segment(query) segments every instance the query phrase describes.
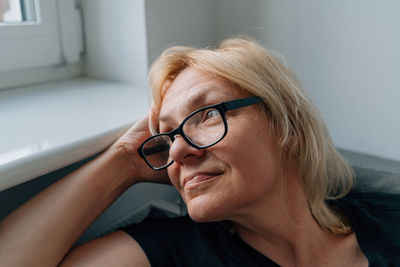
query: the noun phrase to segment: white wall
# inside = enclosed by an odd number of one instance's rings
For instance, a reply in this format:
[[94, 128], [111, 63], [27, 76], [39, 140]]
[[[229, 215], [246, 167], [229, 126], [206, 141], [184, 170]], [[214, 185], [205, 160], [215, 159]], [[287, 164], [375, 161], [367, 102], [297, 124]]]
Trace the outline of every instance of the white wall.
[[100, 78], [125, 83], [147, 86], [147, 73], [149, 65], [166, 48], [174, 44], [185, 45], [196, 45], [201, 46], [214, 45], [216, 39], [216, 0], [134, 0], [116, 0], [112, 1], [104, 0], [80, 0], [83, 6], [85, 35], [87, 56], [86, 60], [87, 66], [87, 75], [91, 77]]
[[205, 46], [214, 45], [217, 39], [216, 36], [217, 31], [216, 22], [216, 0], [145, 0], [146, 18], [147, 43], [149, 64], [151, 64], [165, 48], [175, 45], [192, 45], [204, 47]]
[[268, 47], [278, 51], [287, 59], [287, 63], [299, 77], [305, 88], [320, 110], [327, 124], [335, 144], [340, 147], [394, 159], [400, 160], [400, 104], [400, 17], [397, 13], [400, 9], [400, 2], [393, 0], [378, 1], [370, 0], [339, 0], [335, 1], [307, 0], [300, 1], [278, 0], [218, 0], [217, 33], [220, 38], [239, 33], [251, 35], [261, 41]]
[[123, 83], [147, 86], [147, 48], [145, 23], [144, 0], [82, 0], [83, 9], [87, 56], [86, 60], [87, 64], [87, 75], [90, 77], [100, 78]]

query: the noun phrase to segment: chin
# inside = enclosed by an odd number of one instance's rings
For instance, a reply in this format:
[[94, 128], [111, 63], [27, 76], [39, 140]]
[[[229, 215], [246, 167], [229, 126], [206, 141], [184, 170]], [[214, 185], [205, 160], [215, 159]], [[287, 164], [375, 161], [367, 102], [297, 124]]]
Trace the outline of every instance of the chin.
[[201, 199], [197, 199], [200, 197], [196, 197], [198, 198], [192, 199], [188, 204], [187, 202], [188, 213], [190, 217], [193, 221], [200, 222], [211, 222], [224, 220], [226, 219], [222, 212], [224, 208], [218, 205], [217, 206], [215, 202], [209, 203], [212, 201], [205, 201]]
[[190, 217], [193, 221], [200, 222], [207, 222], [216, 221], [212, 219], [212, 216], [210, 216], [206, 213], [201, 213], [197, 211], [194, 212], [189, 209], [188, 208], [188, 213]]

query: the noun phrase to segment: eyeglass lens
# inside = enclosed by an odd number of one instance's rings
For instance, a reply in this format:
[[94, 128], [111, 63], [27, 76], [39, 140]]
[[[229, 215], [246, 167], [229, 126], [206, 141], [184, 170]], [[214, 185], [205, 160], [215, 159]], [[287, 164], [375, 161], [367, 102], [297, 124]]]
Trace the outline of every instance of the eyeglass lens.
[[[186, 137], [193, 145], [199, 147], [197, 148], [207, 147], [219, 141], [224, 135], [226, 130], [224, 121], [218, 109], [214, 108], [209, 108], [204, 110], [200, 110], [192, 115], [183, 123], [182, 128], [183, 132]], [[169, 164], [172, 160], [169, 154], [169, 150], [173, 140], [166, 134], [162, 134], [150, 139], [143, 145], [142, 152], [149, 164], [156, 168], [160, 168]]]
[[172, 140], [170, 139], [168, 135], [160, 135], [158, 136], [153, 137], [155, 138], [150, 139], [143, 145], [142, 152], [149, 164], [156, 168], [166, 166], [164, 165], [168, 164], [169, 154], [170, 145], [172, 144]]

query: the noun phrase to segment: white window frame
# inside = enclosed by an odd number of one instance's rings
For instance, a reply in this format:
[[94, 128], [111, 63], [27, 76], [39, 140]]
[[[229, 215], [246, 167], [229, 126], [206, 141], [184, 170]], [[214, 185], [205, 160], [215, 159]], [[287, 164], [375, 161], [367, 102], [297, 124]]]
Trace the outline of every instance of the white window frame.
[[[65, 66], [70, 69], [69, 65], [80, 61], [83, 48], [82, 26], [81, 13], [77, 8], [75, 0], [35, 0], [36, 14], [36, 21], [11, 24], [4, 24], [0, 25], [0, 88], [4, 88], [11, 85], [16, 86], [21, 80], [20, 84], [30, 83], [18, 74], [18, 72], [23, 73], [26, 77], [37, 75], [34, 73], [41, 73], [48, 78], [49, 71], [44, 74], [43, 68]], [[38, 78], [31, 78], [34, 82], [38, 82]]]

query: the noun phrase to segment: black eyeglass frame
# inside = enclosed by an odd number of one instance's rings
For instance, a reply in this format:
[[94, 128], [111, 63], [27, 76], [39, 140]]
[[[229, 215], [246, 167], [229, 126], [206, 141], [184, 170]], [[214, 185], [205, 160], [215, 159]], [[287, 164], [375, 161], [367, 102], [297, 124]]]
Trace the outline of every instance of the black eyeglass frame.
[[[236, 109], [255, 104], [263, 101], [259, 96], [254, 96], [228, 101], [217, 104], [206, 106], [194, 111], [187, 116], [180, 124], [176, 129], [169, 131], [171, 132], [157, 134], [150, 137], [145, 140], [138, 149], [139, 155], [144, 159], [148, 166], [154, 170], [162, 170], [170, 166], [174, 162], [173, 160], [165, 165], [161, 167], [155, 167], [151, 165], [144, 154], [143, 149], [144, 145], [150, 140], [157, 137], [162, 136], [167, 136], [171, 139], [171, 143], [175, 140], [175, 136], [178, 134], [183, 137], [186, 142], [193, 147], [197, 149], [205, 149], [210, 147], [216, 144], [222, 140], [226, 135], [228, 131], [228, 126], [225, 115], [225, 112]], [[183, 130], [183, 127], [186, 121], [199, 112], [212, 108], [217, 109], [221, 115], [224, 125], [225, 129], [224, 133], [218, 140], [213, 143], [209, 145], [204, 146], [200, 146], [192, 142], [186, 135]]]

